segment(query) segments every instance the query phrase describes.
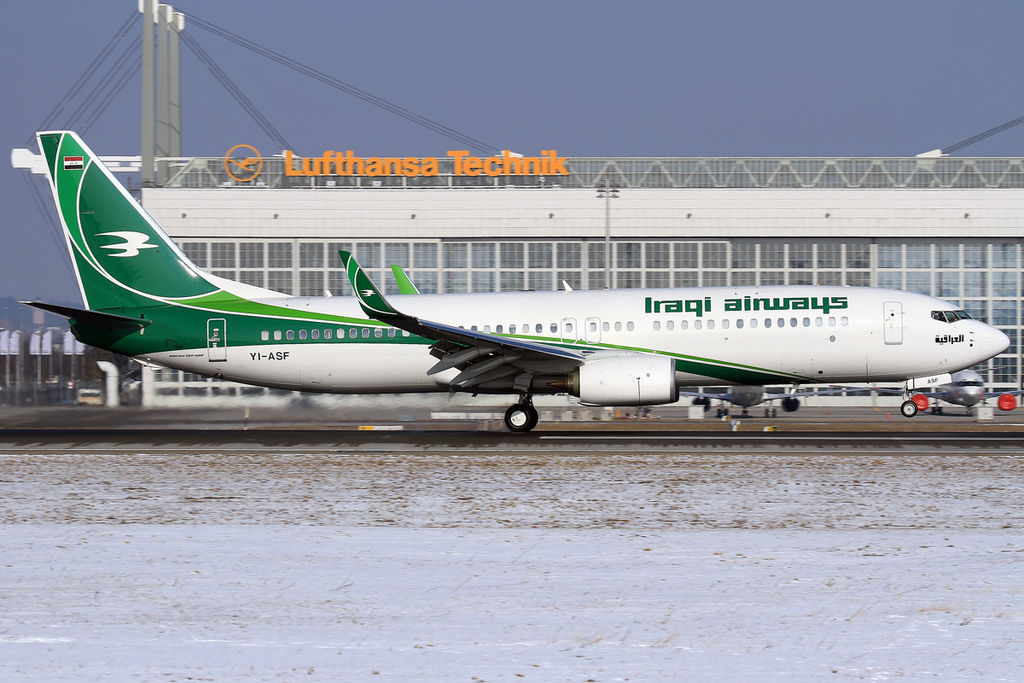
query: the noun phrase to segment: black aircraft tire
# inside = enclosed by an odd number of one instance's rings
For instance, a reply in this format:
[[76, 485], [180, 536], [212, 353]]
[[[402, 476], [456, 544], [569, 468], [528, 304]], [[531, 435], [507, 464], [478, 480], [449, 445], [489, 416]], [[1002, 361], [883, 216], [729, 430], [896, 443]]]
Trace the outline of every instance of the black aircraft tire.
[[520, 404], [511, 405], [506, 411], [504, 417], [504, 421], [509, 431], [517, 433], [523, 433], [528, 432], [535, 428], [539, 420], [539, 416], [537, 411], [532, 404]]
[[907, 418], [912, 418], [916, 416], [919, 410], [917, 404], [911, 400], [907, 400], [902, 403], [900, 407], [900, 411], [903, 416]]

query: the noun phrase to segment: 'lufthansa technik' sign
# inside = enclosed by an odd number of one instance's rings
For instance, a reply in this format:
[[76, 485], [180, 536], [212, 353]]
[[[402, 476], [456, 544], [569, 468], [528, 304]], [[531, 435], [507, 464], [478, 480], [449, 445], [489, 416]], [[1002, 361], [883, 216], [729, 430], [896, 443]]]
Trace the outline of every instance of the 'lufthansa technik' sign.
[[[288, 150], [284, 154], [284, 173], [288, 176], [388, 176], [423, 177], [440, 175], [440, 160], [435, 157], [359, 157], [351, 150], [340, 152], [330, 150], [317, 157], [301, 157]], [[523, 156], [506, 151], [499, 155], [484, 157], [475, 156], [464, 150], [451, 150], [446, 153], [452, 161], [452, 174], [456, 176], [567, 176], [566, 157], [559, 157], [556, 150], [542, 150], [539, 156]], [[231, 177], [240, 182], [249, 182], [257, 177], [262, 164], [258, 151], [247, 145], [236, 145], [225, 156], [225, 168]], [[236, 156], [240, 151], [252, 152], [240, 159]]]

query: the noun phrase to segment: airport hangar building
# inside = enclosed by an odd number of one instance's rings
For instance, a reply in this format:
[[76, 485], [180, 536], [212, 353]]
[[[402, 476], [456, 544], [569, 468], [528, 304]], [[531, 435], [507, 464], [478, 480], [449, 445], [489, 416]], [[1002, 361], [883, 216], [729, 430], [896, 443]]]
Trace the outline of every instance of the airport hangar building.
[[[255, 178], [240, 180], [223, 157], [159, 162], [165, 182], [142, 190], [143, 204], [196, 264], [222, 276], [295, 295], [347, 295], [351, 291], [336, 251], [352, 249], [368, 272], [392, 294], [397, 288], [388, 266], [403, 265], [423, 293], [541, 290], [604, 287], [607, 275], [614, 288], [808, 284], [887, 287], [920, 292], [946, 299], [1005, 331], [1013, 343], [1007, 351], [977, 368], [993, 391], [1022, 387], [1020, 346], [1024, 223], [1024, 158], [903, 157], [899, 158], [567, 158], [563, 175], [458, 175], [452, 157], [440, 158], [436, 175], [293, 175], [301, 160], [269, 157]], [[235, 385], [163, 369], [146, 395], [155, 404], [173, 404], [185, 398], [263, 394], [270, 390]], [[866, 404], [876, 398], [852, 395], [813, 399], [816, 404]], [[606, 275], [605, 239], [610, 234], [611, 254]]]

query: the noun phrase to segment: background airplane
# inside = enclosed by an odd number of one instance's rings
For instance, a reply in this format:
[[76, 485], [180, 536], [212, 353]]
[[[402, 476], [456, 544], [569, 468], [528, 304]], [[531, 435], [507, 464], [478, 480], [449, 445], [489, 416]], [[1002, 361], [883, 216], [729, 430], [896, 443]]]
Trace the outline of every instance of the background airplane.
[[[989, 398], [998, 397], [996, 405], [1000, 410], [1009, 411], [1015, 409], [1018, 404], [1017, 396], [1024, 392], [1019, 390], [1008, 392], [985, 392], [984, 381], [980, 374], [972, 370], [963, 370], [952, 374], [952, 382], [936, 387], [931, 392], [915, 394], [913, 398], [921, 410], [930, 409], [932, 414], [943, 414], [942, 402], [965, 407], [968, 415], [973, 414], [974, 407]], [[903, 393], [902, 389], [872, 387], [871, 390], [880, 393], [898, 395]]]
[[801, 404], [800, 399], [809, 396], [833, 395], [846, 390], [841, 388], [832, 388], [778, 393], [768, 392], [765, 386], [740, 385], [729, 387], [722, 393], [680, 391], [680, 396], [693, 397], [692, 405], [703, 405], [706, 412], [711, 409], [712, 401], [719, 401], [720, 403], [716, 410], [716, 417], [722, 417], [729, 414], [728, 404], [741, 407], [740, 417], [749, 417], [749, 408], [762, 403], [768, 404], [765, 408], [765, 417], [774, 417], [777, 411], [772, 402], [778, 400], [784, 412], [796, 412]]

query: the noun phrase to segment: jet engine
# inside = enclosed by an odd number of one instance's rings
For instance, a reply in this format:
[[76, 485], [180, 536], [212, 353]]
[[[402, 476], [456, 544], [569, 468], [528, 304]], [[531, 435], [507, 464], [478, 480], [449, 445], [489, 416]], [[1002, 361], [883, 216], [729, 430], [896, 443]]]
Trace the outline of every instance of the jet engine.
[[800, 405], [799, 399], [792, 397], [786, 397], [781, 400], [781, 406], [785, 412], [795, 412], [799, 409]]
[[671, 403], [678, 400], [678, 388], [675, 382], [675, 364], [671, 358], [651, 355], [633, 354], [620, 354], [609, 356], [591, 357], [568, 377], [568, 387], [571, 394], [579, 397], [582, 403], [592, 405], [650, 405]]

